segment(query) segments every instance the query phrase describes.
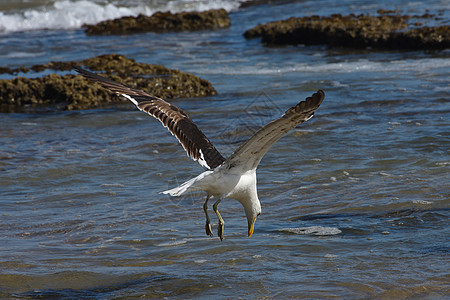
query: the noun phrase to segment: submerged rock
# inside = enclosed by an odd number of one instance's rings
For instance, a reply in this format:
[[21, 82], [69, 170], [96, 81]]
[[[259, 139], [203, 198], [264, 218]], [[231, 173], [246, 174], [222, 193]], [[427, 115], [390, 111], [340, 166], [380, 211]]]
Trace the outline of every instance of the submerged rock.
[[412, 18], [429, 18], [433, 16], [428, 14], [422, 16], [392, 15], [371, 16], [363, 15], [352, 15], [343, 16], [338, 14], [327, 17], [314, 16], [308, 17], [291, 18], [284, 20], [271, 22], [257, 26], [245, 32], [244, 37], [248, 39], [261, 37], [263, 43], [274, 45], [289, 45], [304, 44], [308, 45], [321, 44], [337, 47], [367, 48], [400, 49], [444, 49], [450, 47], [450, 26], [426, 27], [428, 26], [419, 27], [420, 23], [409, 24], [408, 21]]
[[224, 28], [229, 27], [231, 23], [227, 12], [222, 8], [217, 10], [210, 10], [202, 12], [184, 12], [173, 14], [169, 12], [158, 12], [150, 16], [140, 15], [136, 17], [129, 16], [111, 20], [107, 20], [94, 25], [84, 25], [86, 34], [91, 35], [109, 35], [130, 34], [148, 32], [186, 31]]
[[[0, 80], [0, 112], [33, 111], [37, 109], [66, 110], [88, 109], [103, 106], [109, 102], [127, 101], [103, 88], [97, 84], [89, 81], [80, 75], [69, 74], [65, 75], [50, 74], [50, 75], [38, 78], [29, 78], [19, 77], [9, 80]], [[49, 69], [61, 71], [72, 70], [73, 66], [78, 65], [96, 71], [101, 71], [102, 75], [134, 88], [141, 89], [149, 93], [162, 98], [198, 97], [217, 94], [215, 90], [209, 82], [191, 74], [183, 73], [177, 70], [166, 68], [162, 66], [142, 63], [138, 63], [121, 55], [112, 54], [100, 56], [76, 62], [55, 62], [45, 65], [38, 65], [31, 68], [34, 72]], [[10, 70], [11, 71], [22, 71], [22, 68]]]

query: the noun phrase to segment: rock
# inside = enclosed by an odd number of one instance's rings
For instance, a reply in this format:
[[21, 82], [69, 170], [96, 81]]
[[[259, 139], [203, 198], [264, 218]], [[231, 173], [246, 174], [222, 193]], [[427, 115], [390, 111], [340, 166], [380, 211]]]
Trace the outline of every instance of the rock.
[[[286, 20], [270, 22], [266, 24], [259, 25], [245, 32], [244, 37], [248, 39], [261, 37], [263, 43], [271, 45], [290, 45], [303, 44], [307, 45], [324, 44], [334, 47], [366, 48], [370, 47], [382, 49], [444, 49], [450, 47], [450, 26], [427, 27], [411, 28], [419, 23], [408, 24], [409, 19], [428, 18], [434, 17], [428, 13], [422, 16], [392, 15], [371, 16], [363, 15], [352, 15], [343, 16], [338, 14], [327, 17], [313, 16], [296, 18], [292, 17]], [[381, 13], [390, 13], [394, 11], [382, 11]]]
[[210, 10], [202, 12], [184, 12], [173, 14], [169, 12], [158, 12], [150, 16], [140, 15], [136, 17], [129, 16], [111, 20], [107, 20], [94, 25], [84, 25], [86, 34], [91, 35], [111, 35], [130, 34], [148, 32], [188, 31], [224, 28], [229, 27], [231, 23], [227, 12], [222, 8], [217, 10]]
[[[25, 112], [43, 109], [48, 110], [69, 110], [88, 109], [103, 106], [109, 102], [127, 101], [79, 75], [70, 74], [64, 75], [51, 74], [40, 78], [29, 78], [19, 77], [9, 80], [0, 80], [0, 112]], [[63, 71], [72, 70], [73, 66], [78, 65], [96, 71], [102, 71], [103, 75], [131, 87], [143, 90], [162, 98], [198, 97], [202, 96], [213, 95], [217, 93], [209, 82], [193, 75], [156, 65], [138, 63], [121, 55], [111, 54], [96, 57], [76, 62], [54, 62], [44, 65], [37, 65], [30, 68], [34, 71], [42, 71], [48, 69]], [[9, 71], [23, 71], [23, 67]], [[30, 69], [25, 68], [28, 72]]]
[[394, 33], [390, 41], [393, 46], [398, 49], [445, 49], [450, 48], [450, 26], [445, 26], [431, 27], [423, 26], [425, 27], [412, 29], [402, 32]]

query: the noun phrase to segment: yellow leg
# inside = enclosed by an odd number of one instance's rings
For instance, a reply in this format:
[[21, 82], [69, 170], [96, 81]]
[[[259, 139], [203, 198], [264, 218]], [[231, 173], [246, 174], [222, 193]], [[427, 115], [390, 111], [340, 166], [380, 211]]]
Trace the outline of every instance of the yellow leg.
[[204, 212], [206, 216], [206, 223], [205, 228], [206, 234], [210, 236], [211, 238], [213, 235], [211, 228], [210, 221], [210, 219], [207, 210], [207, 205], [210, 197], [208, 194], [207, 197], [204, 203], [203, 208]]
[[218, 236], [219, 236], [221, 240], [223, 240], [224, 222], [217, 208], [218, 205], [221, 201], [221, 199], [219, 199], [214, 203], [213, 208], [219, 220], [218, 229]]

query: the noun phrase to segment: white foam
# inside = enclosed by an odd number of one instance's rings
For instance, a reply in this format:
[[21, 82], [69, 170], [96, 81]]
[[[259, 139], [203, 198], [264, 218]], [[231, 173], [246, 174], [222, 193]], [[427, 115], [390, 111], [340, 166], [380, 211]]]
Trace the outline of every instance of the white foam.
[[215, 62], [221, 66], [219, 67], [206, 66], [200, 69], [194, 69], [197, 73], [217, 75], [217, 74], [236, 75], [271, 75], [293, 73], [303, 73], [314, 74], [321, 73], [334, 74], [357, 73], [383, 73], [396, 72], [409, 73], [413, 72], [418, 73], [428, 73], [437, 69], [443, 69], [450, 68], [450, 60], [443, 58], [428, 58], [426, 59], [414, 60], [406, 59], [388, 63], [381, 61], [374, 61], [363, 59], [355, 61], [350, 61], [334, 63], [286, 63], [283, 65], [258, 65], [244, 66], [241, 64], [230, 65], [224, 64], [219, 60]]
[[[45, 55], [45, 52], [22, 52], [19, 51], [15, 52], [9, 53], [8, 52], [7, 57], [12, 58], [19, 58], [17, 59], [24, 58], [32, 58]], [[6, 55], [2, 55], [0, 56], [6, 57]], [[1, 28], [1, 23], [0, 26]], [[1, 11], [0, 13], [1, 15]]]
[[242, 1], [236, 0], [196, 1], [192, 0], [166, 1], [159, 3], [153, 4], [143, 0], [139, 1], [133, 1], [134, 6], [119, 6], [112, 4], [101, 5], [93, 1], [86, 0], [76, 1], [62, 0], [64, 1], [55, 1], [52, 5], [20, 11], [21, 12], [8, 13], [0, 12], [0, 32], [10, 32], [49, 29], [75, 29], [79, 28], [84, 24], [95, 24], [105, 20], [119, 18], [125, 16], [135, 16], [142, 14], [149, 16], [158, 11], [170, 11], [173, 13], [184, 11], [202, 11], [223, 8], [229, 11], [237, 9]]
[[172, 13], [184, 11], [204, 11], [212, 9], [220, 9], [222, 8], [228, 11], [232, 11], [238, 9], [240, 5], [240, 3], [245, 1], [233, 0], [199, 0], [195, 1], [191, 0], [181, 0], [177, 1], [165, 1], [165, 7], [160, 9], [162, 11], [171, 11]]
[[427, 205], [433, 204], [433, 202], [425, 200], [414, 200], [412, 203], [416, 204]]
[[109, 184], [101, 184], [101, 187], [124, 187], [124, 185], [119, 183], [113, 183]]
[[339, 257], [337, 256], [339, 255], [330, 254], [325, 254], [324, 257], [330, 259]]
[[166, 242], [164, 243], [160, 243], [155, 246], [164, 247], [172, 247], [182, 245], [187, 243], [187, 240], [185, 239], [183, 240]]
[[311, 226], [309, 227], [289, 228], [279, 229], [279, 231], [302, 235], [315, 235], [319, 236], [334, 235], [340, 234], [342, 231], [339, 229], [335, 227], [312, 226]]

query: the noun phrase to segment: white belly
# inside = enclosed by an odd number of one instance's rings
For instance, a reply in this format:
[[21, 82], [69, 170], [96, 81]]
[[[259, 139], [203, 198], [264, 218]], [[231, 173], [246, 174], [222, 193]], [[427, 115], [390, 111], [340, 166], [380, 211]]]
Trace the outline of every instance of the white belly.
[[203, 189], [208, 193], [218, 198], [232, 198], [238, 200], [244, 198], [248, 198], [252, 193], [256, 193], [256, 176], [255, 171], [249, 171], [243, 174], [234, 174], [225, 172], [221, 172], [218, 170], [220, 172], [215, 172], [204, 178], [200, 184]]

